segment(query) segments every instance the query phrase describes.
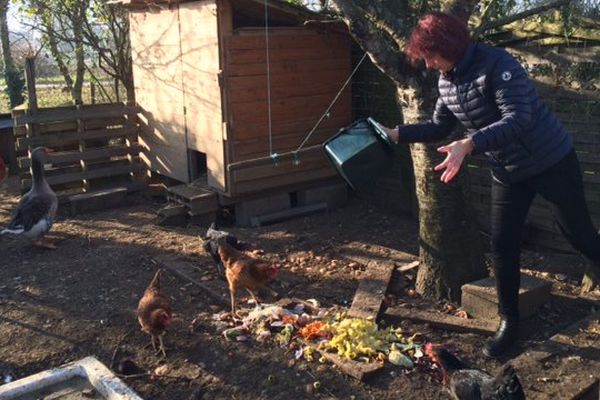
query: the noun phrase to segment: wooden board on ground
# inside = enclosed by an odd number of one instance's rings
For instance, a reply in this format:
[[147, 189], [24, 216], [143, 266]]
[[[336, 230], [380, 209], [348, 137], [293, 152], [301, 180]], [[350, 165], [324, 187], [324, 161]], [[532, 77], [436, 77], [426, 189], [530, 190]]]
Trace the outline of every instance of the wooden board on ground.
[[[415, 261], [418, 257], [413, 254], [395, 250], [388, 247], [372, 244], [370, 248], [362, 253], [351, 253], [343, 254], [343, 257], [349, 260], [366, 266], [369, 262], [374, 260], [382, 262], [389, 262], [398, 267], [403, 267]], [[361, 244], [355, 243], [361, 248]], [[352, 242], [349, 246], [353, 246]]]
[[525, 390], [527, 399], [531, 400], [555, 398], [557, 399], [578, 400], [586, 399], [595, 400], [600, 397], [600, 312], [595, 312], [545, 341], [511, 361], [517, 372]]
[[334, 353], [330, 353], [323, 351], [318, 351], [321, 355], [334, 364], [343, 372], [348, 375], [361, 381], [365, 381], [379, 371], [384, 367], [383, 363], [379, 363], [375, 362], [367, 363], [346, 359]]
[[395, 307], [387, 310], [383, 318], [396, 322], [404, 320], [410, 320], [419, 323], [426, 323], [434, 327], [440, 328], [452, 331], [474, 333], [486, 335], [492, 335], [496, 332], [497, 326], [497, 322], [485, 320], [469, 319], [462, 318], [446, 314], [420, 310], [414, 308], [400, 307]]
[[372, 261], [368, 263], [367, 268], [361, 279], [350, 309], [347, 316], [358, 318], [373, 319], [377, 319], [381, 311], [384, 299], [395, 267], [393, 263], [387, 262]]
[[[170, 255], [159, 255], [152, 258], [157, 264], [175, 274], [181, 278], [190, 282], [201, 288], [204, 292], [220, 305], [229, 308], [230, 306], [228, 286], [225, 281], [217, 280], [210, 281], [210, 285], [208, 282], [201, 282], [193, 277], [200, 267], [188, 261], [180, 258], [180, 256], [168, 254]], [[211, 265], [209, 268], [217, 268]]]

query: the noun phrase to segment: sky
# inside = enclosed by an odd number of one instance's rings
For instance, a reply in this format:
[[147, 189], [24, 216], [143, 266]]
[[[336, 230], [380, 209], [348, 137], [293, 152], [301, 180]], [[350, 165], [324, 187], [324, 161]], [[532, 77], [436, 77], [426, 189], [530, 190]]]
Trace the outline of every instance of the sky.
[[19, 21], [20, 17], [17, 17], [15, 9], [15, 6], [11, 3], [9, 6], [7, 22], [9, 27], [9, 31], [14, 32], [22, 31], [26, 29], [25, 28]]

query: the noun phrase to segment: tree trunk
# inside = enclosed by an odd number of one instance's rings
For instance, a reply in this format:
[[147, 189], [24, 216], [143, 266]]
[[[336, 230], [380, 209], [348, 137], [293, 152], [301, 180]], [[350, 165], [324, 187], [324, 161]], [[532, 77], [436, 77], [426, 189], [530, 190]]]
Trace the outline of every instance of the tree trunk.
[[[456, 301], [460, 300], [461, 286], [465, 283], [487, 276], [480, 239], [477, 228], [476, 215], [472, 207], [469, 191], [468, 176], [465, 165], [451, 183], [445, 184], [440, 181], [440, 173], [434, 171], [434, 167], [444, 159], [444, 155], [436, 151], [440, 144], [417, 143], [410, 146], [414, 170], [416, 194], [419, 210], [419, 250], [420, 264], [416, 285], [417, 292], [425, 297], [437, 299], [447, 298]], [[405, 124], [417, 123], [429, 119], [437, 93], [430, 79], [411, 80], [410, 86], [399, 90], [399, 95], [405, 105], [403, 112]], [[443, 143], [451, 142], [452, 138], [446, 138]]]
[[10, 48], [10, 40], [7, 22], [8, 0], [2, 0], [0, 3], [0, 40], [2, 48], [2, 53], [4, 65], [4, 76], [10, 103], [11, 109], [23, 103], [24, 102], [22, 91], [24, 86], [24, 82], [15, 65], [13, 60]]
[[[475, 215], [471, 209], [464, 167], [451, 184], [443, 184], [439, 179], [439, 173], [433, 172], [433, 167], [443, 159], [436, 150], [439, 145], [425, 144], [415, 144], [410, 146], [414, 168], [417, 200], [419, 205], [419, 221], [420, 265], [417, 280], [417, 291], [427, 297], [438, 299], [444, 298], [459, 299], [462, 284], [487, 276], [475, 221]], [[403, 106], [402, 111], [405, 124], [417, 123], [430, 118], [437, 95], [436, 77], [410, 65], [400, 50], [404, 47], [405, 38], [409, 32], [411, 13], [407, 2], [375, 2], [364, 0], [331, 0], [342, 16], [351, 33], [369, 55], [374, 64], [393, 80], [398, 87], [399, 103]]]
[[59, 41], [54, 30], [52, 16], [45, 14], [40, 10], [42, 20], [42, 24], [44, 27], [45, 36], [49, 50], [55, 61], [65, 81], [66, 86], [71, 93], [73, 89], [73, 80], [71, 77], [70, 72], [64, 58], [65, 57], [59, 49]]
[[433, 167], [443, 160], [436, 149], [438, 145], [424, 144], [413, 144], [410, 149], [414, 167], [416, 192], [419, 208], [419, 222], [420, 266], [417, 277], [416, 288], [419, 293], [426, 297], [438, 299], [447, 298], [458, 301], [461, 295], [461, 286], [465, 283], [480, 279], [487, 276], [476, 221], [476, 216], [470, 204], [468, 181], [467, 173], [462, 172], [449, 184], [442, 183], [439, 179], [440, 173], [433, 172]]
[[73, 19], [73, 35], [75, 48], [76, 68], [75, 79], [72, 92], [73, 101], [77, 104], [82, 104], [83, 102], [82, 92], [85, 74], [85, 60], [84, 58], [85, 54], [83, 38], [83, 29], [86, 10], [88, 5], [88, 1], [80, 1], [77, 13]]

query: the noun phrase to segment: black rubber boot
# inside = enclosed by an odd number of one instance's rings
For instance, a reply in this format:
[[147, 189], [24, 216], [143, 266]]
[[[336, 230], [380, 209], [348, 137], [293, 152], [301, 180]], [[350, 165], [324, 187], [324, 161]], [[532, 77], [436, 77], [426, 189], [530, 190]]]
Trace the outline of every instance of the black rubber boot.
[[483, 351], [484, 354], [489, 357], [498, 357], [505, 353], [518, 339], [519, 327], [519, 322], [518, 318], [508, 318], [502, 317], [499, 327], [494, 337], [490, 339], [484, 344]]

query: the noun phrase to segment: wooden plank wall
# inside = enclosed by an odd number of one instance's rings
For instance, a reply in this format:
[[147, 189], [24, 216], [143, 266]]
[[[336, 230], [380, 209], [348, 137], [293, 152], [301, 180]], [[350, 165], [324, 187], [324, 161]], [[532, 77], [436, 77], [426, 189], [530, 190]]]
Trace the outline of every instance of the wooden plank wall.
[[181, 49], [178, 14], [177, 10], [165, 3], [129, 13], [133, 69], [136, 100], [142, 110], [144, 125], [139, 139], [144, 148], [142, 157], [152, 171], [185, 182], [189, 181], [185, 125]]
[[14, 130], [22, 192], [27, 191], [31, 187], [30, 161], [28, 152], [35, 147], [44, 146], [54, 150], [49, 156], [46, 168], [46, 175], [48, 182], [61, 198], [79, 193], [128, 185], [137, 181], [136, 177], [145, 170], [139, 158], [141, 147], [138, 143], [139, 126], [137, 120], [137, 107], [119, 103], [111, 104], [87, 105], [38, 109], [34, 115], [29, 115], [26, 108], [13, 110]]
[[[545, 101], [553, 110], [566, 128], [572, 135], [582, 170], [587, 203], [596, 227], [600, 227], [600, 103], [597, 98], [588, 98], [572, 92], [562, 91], [546, 92], [540, 90]], [[540, 247], [572, 252], [573, 248], [563, 237], [552, 215], [549, 203], [537, 196], [533, 203], [528, 216], [525, 237], [526, 241]], [[486, 161], [482, 156], [469, 158], [469, 164], [472, 183], [471, 188], [474, 206], [478, 211], [480, 224], [484, 231], [489, 232], [490, 185], [491, 181], [489, 169]]]
[[206, 154], [207, 179], [209, 186], [221, 191], [225, 191], [225, 176], [224, 171], [225, 155], [222, 127], [222, 100], [219, 79], [220, 65], [219, 56], [219, 39], [218, 28], [219, 24], [227, 25], [231, 19], [231, 15], [220, 15], [221, 21], [217, 20], [217, 4], [213, 0], [183, 3], [179, 5], [181, 40], [182, 68], [184, 87], [184, 104], [186, 111], [185, 115], [189, 148]]
[[[272, 28], [269, 33], [269, 56], [272, 135], [273, 152], [282, 153], [296, 149], [304, 139], [333, 100], [351, 72], [350, 40], [347, 35], [311, 31], [303, 28]], [[228, 112], [228, 127], [227, 138], [229, 142], [228, 163], [269, 156], [268, 101], [265, 40], [264, 32], [253, 29], [240, 29], [225, 41]], [[230, 176], [230, 189], [233, 194], [330, 176], [335, 174], [324, 154], [317, 151], [295, 165], [278, 166], [268, 160], [261, 166], [254, 166], [247, 171], [237, 171]], [[305, 147], [321, 143], [351, 122], [351, 93], [348, 85], [329, 115], [312, 135]]]

